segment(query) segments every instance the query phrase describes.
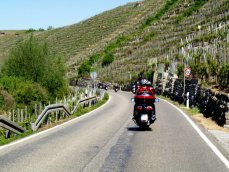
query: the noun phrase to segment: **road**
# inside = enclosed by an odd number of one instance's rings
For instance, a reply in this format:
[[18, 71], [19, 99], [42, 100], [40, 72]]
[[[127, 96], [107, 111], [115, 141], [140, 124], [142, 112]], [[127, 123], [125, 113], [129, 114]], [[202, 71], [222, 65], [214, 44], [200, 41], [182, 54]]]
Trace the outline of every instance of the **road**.
[[215, 171], [225, 172], [229, 170], [226, 166], [210, 148], [177, 109], [162, 100], [156, 104], [157, 112], [157, 121], [151, 126], [151, 130], [145, 131], [139, 130], [132, 120], [133, 103], [129, 99], [133, 96], [131, 93], [119, 92], [117, 93], [110, 91], [111, 98], [107, 104], [93, 112], [47, 131], [43, 132], [19, 142], [5, 147], [0, 147], [0, 172], [6, 172], [16, 171], [41, 172], [45, 171], [52, 172], [100, 171], [103, 172], [115, 171], [140, 172], [148, 171], [163, 172], [201, 172], [217, 172]]

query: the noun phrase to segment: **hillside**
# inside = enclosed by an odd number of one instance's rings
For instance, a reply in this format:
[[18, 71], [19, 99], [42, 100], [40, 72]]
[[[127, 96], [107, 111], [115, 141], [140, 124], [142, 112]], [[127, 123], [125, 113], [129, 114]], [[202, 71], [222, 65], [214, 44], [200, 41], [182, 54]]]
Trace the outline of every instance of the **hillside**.
[[[43, 32], [34, 32], [34, 35], [41, 40], [46, 40], [49, 44], [52, 51], [66, 59], [66, 63], [69, 68], [69, 77], [74, 77], [80, 64], [88, 60], [93, 54], [100, 57], [96, 60], [98, 76], [102, 80], [122, 83], [130, 79], [130, 75], [135, 78], [139, 72], [148, 69], [154, 70], [156, 65], [163, 66], [172, 73], [176, 72], [180, 65], [191, 64], [195, 67], [196, 63], [205, 64], [212, 64], [212, 69], [206, 65], [203, 71], [194, 73], [196, 77], [206, 78], [204, 73], [208, 72], [214, 78], [215, 75], [214, 70], [218, 69], [222, 66], [229, 63], [228, 51], [229, 33], [228, 35], [229, 21], [229, 0], [223, 0], [146, 0], [139, 3], [131, 3], [103, 13], [77, 24]], [[28, 34], [23, 34], [15, 38], [11, 38], [1, 41], [4, 36], [0, 37], [0, 58], [6, 57], [9, 49], [22, 37], [28, 36]], [[106, 65], [102, 65], [103, 58], [108, 55], [112, 55], [114, 59], [112, 62]]]
[[[156, 5], [149, 3], [145, 4], [147, 5], [142, 6], [137, 3], [131, 3], [117, 8], [103, 13], [95, 16], [89, 19], [76, 24], [64, 27], [43, 32], [32, 32], [38, 39], [47, 41], [50, 46], [51, 51], [65, 58], [68, 66], [74, 65], [81, 61], [90, 54], [94, 53], [93, 52], [101, 50], [109, 42], [113, 40], [118, 36], [133, 29], [149, 15], [153, 12]], [[7, 56], [8, 50], [19, 40], [23, 37], [28, 37], [29, 34], [23, 34], [19, 37], [14, 35], [10, 37], [6, 35], [1, 37], [0, 38], [1, 43], [0, 46], [0, 58]], [[158, 2], [163, 2], [163, 0], [158, 0]]]
[[[215, 60], [219, 66], [229, 63], [228, 50], [229, 35], [228, 32], [229, 15], [228, 11], [229, 7], [229, 1], [223, 0], [215, 1], [217, 0], [209, 0], [204, 3], [198, 8], [198, 12], [194, 11], [188, 16], [183, 15], [196, 4], [194, 0], [187, 0], [185, 4], [184, 1], [178, 1], [160, 18], [151, 23], [151, 24], [123, 46], [117, 49], [115, 55], [115, 61], [107, 67], [101, 70], [102, 78], [106, 79], [111, 78], [115, 79], [118, 76], [117, 80], [128, 80], [129, 76], [126, 72], [130, 72], [134, 75], [147, 68], [153, 68], [152, 63], [160, 62], [170, 66], [170, 70], [175, 70], [182, 61], [190, 61], [194, 59], [194, 54], [198, 53], [198, 51], [201, 51], [201, 56], [199, 60], [202, 63], [209, 63], [207, 56], [213, 61]], [[111, 75], [106, 75], [107, 73], [111, 74], [111, 70], [116, 72]], [[148, 35], [153, 35], [148, 39], [146, 39]], [[181, 21], [180, 18], [184, 18]]]

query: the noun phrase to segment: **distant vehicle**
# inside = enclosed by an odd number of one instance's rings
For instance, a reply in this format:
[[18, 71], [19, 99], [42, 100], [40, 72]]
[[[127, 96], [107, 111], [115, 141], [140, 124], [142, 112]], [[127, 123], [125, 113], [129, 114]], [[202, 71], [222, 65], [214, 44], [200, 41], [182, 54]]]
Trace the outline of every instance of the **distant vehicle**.
[[108, 84], [104, 83], [98, 83], [98, 88], [108, 90]]
[[121, 88], [117, 85], [114, 85], [113, 88], [115, 92], [119, 92], [117, 91]]

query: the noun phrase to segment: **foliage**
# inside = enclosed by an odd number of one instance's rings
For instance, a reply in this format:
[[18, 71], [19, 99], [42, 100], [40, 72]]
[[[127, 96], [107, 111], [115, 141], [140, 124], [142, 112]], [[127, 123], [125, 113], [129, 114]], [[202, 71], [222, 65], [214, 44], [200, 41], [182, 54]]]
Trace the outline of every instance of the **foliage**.
[[65, 90], [66, 94], [66, 80], [65, 82], [64, 77], [66, 70], [63, 62], [58, 56], [58, 58], [50, 54], [48, 47], [46, 43], [42, 44], [37, 40], [36, 41], [32, 35], [29, 39], [18, 43], [16, 47], [11, 50], [10, 56], [3, 66], [2, 71], [3, 75], [10, 76], [21, 77], [26, 80], [38, 83], [46, 88], [53, 96], [57, 96], [59, 91]]
[[40, 45], [31, 35], [30, 39], [23, 42], [21, 42], [14, 48], [11, 51], [9, 59], [6, 61], [3, 67], [3, 73], [9, 76], [14, 76], [23, 77], [23, 78], [37, 82], [39, 82], [44, 75], [44, 71], [47, 63], [46, 63], [49, 57], [48, 53], [47, 46], [46, 44]]
[[149, 41], [156, 35], [155, 32], [150, 32], [150, 33], [144, 36], [143, 41], [144, 42], [148, 42]]
[[183, 77], [184, 73], [184, 65], [182, 64], [178, 64], [177, 69], [177, 75], [179, 78]]
[[166, 4], [153, 16], [151, 16], [144, 22], [140, 28], [141, 30], [147, 27], [148, 26], [150, 26], [154, 21], [159, 20], [172, 6], [179, 0], [167, 0]]
[[35, 29], [31, 28], [27, 30], [26, 29], [26, 33], [31, 33], [37, 31]]
[[8, 93], [14, 97], [16, 104], [21, 105], [29, 105], [27, 106], [34, 104], [36, 101], [37, 103], [40, 102], [47, 103], [48, 101], [48, 93], [46, 89], [42, 87], [38, 84], [31, 81], [26, 80], [23, 78], [11, 76], [2, 76], [0, 79], [0, 84], [2, 85], [3, 89], [7, 91]]
[[176, 19], [176, 23], [180, 23], [184, 18], [190, 16], [195, 12], [199, 10], [208, 0], [195, 0], [194, 4], [188, 8], [188, 9], [183, 12], [183, 14], [179, 15]]
[[98, 54], [93, 54], [93, 55], [89, 57], [89, 64], [92, 65], [96, 63], [99, 59], [101, 55], [97, 53]]
[[0, 85], [0, 109], [3, 109], [1, 110], [6, 111], [14, 107], [15, 103], [15, 101], [11, 94], [10, 94], [5, 90], [4, 89], [2, 85]]
[[102, 64], [102, 66], [106, 66], [113, 62], [114, 60], [114, 55], [110, 53], [108, 54], [106, 54], [103, 59]]
[[107, 54], [109, 54], [113, 52], [113, 50], [122, 45], [128, 41], [128, 38], [125, 36], [121, 36], [117, 38], [115, 42], [111, 43], [105, 48], [104, 52]]
[[66, 68], [65, 68], [63, 60], [59, 57], [60, 58], [55, 58], [53, 57], [50, 62], [48, 67], [47, 65], [45, 69], [45, 74], [42, 78], [41, 82], [44, 87], [48, 89], [48, 90], [51, 95], [55, 95], [57, 97], [62, 97], [68, 93], [68, 87], [67, 82], [65, 78]]
[[80, 66], [78, 69], [78, 76], [81, 77], [86, 76], [84, 75], [89, 74], [91, 67], [88, 61], [84, 61]]
[[46, 30], [42, 28], [40, 28], [39, 27], [38, 31], [42, 32]]
[[221, 67], [219, 74], [219, 80], [220, 86], [224, 88], [228, 88], [229, 86], [229, 64], [225, 64], [225, 65]]

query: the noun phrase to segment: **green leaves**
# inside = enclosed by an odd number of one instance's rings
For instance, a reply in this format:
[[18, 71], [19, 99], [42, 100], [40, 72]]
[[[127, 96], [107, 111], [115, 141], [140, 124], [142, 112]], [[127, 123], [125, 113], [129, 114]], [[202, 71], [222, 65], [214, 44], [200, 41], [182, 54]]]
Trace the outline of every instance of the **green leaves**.
[[219, 74], [219, 78], [220, 86], [224, 88], [229, 88], [229, 64], [225, 64], [220, 70]]
[[67, 93], [66, 86], [66, 82], [64, 78], [66, 70], [63, 62], [60, 57], [56, 57], [50, 54], [48, 47], [46, 43], [41, 43], [32, 36], [29, 39], [18, 43], [16, 47], [10, 52], [10, 56], [4, 65], [2, 71], [3, 75], [23, 78], [27, 81], [30, 81], [38, 83], [46, 88], [53, 97], [59, 95], [58, 90], [66, 90], [63, 92]]
[[110, 53], [108, 54], [106, 54], [103, 59], [102, 64], [102, 66], [104, 66], [108, 65], [114, 61], [114, 55]]
[[155, 15], [151, 16], [148, 18], [147, 19], [142, 25], [140, 28], [140, 30], [142, 30], [148, 26], [150, 26], [154, 21], [159, 20], [172, 6], [179, 0], [167, 0], [166, 4], [158, 11]]

